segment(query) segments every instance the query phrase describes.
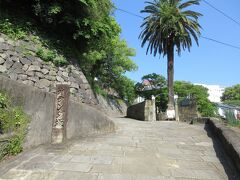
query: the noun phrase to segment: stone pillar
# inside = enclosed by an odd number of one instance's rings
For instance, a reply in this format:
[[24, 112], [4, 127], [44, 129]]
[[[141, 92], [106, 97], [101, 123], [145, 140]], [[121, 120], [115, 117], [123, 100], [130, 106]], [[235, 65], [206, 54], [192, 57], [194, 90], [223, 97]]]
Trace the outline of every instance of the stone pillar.
[[66, 132], [67, 114], [68, 110], [69, 92], [69, 86], [67, 85], [58, 84], [56, 88], [56, 95], [55, 110], [55, 114], [53, 123], [52, 134], [52, 143], [55, 144], [62, 143], [66, 136]]
[[146, 100], [145, 103], [144, 118], [145, 121], [156, 121], [156, 112], [155, 99], [151, 99], [153, 100]]

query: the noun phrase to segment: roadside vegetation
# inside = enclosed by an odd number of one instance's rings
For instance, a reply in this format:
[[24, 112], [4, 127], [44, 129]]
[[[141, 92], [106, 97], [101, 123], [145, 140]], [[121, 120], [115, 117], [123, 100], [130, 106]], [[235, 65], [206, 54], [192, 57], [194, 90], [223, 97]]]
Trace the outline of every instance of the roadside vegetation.
[[226, 118], [225, 119], [225, 123], [226, 121], [227, 125], [234, 127], [236, 127], [240, 128], [240, 120], [237, 119], [232, 111], [227, 111], [225, 114]]
[[12, 104], [10, 97], [8, 96], [4, 93], [0, 92], [0, 160], [6, 156], [11, 155], [15, 155], [19, 153], [23, 150], [23, 143], [26, 132], [27, 126], [29, 119], [20, 107], [14, 107]]
[[[231, 87], [227, 87], [224, 92], [221, 98], [222, 102], [227, 105], [238, 107], [240, 110], [240, 84], [238, 84]], [[240, 120], [236, 118], [234, 112], [229, 110], [225, 112], [225, 121], [229, 126], [238, 127], [240, 128]]]
[[[136, 92], [138, 95], [147, 99], [151, 99], [152, 94], [156, 97], [156, 105], [159, 109], [160, 111], [165, 112], [167, 108], [168, 98], [167, 93], [168, 95], [167, 88], [167, 81], [165, 77], [164, 76], [153, 73], [154, 74], [149, 74], [142, 77], [142, 81], [137, 83], [135, 86]], [[215, 105], [208, 100], [208, 90], [202, 86], [196, 85], [194, 85], [188, 82], [182, 81], [175, 81], [174, 84], [174, 91], [177, 96], [178, 94], [178, 101], [180, 101], [186, 98], [190, 98], [196, 101], [198, 110], [201, 115], [206, 117], [210, 117], [215, 116], [216, 109]], [[141, 83], [147, 80], [149, 84], [151, 90], [144, 90], [144, 85], [145, 84]]]
[[240, 84], [236, 84], [238, 85], [235, 85], [231, 87], [227, 87], [224, 92], [221, 98], [221, 99], [225, 105], [226, 104], [230, 105], [239, 106], [240, 108]]
[[[64, 1], [24, 0], [17, 1], [9, 0], [2, 0], [0, 3], [0, 31], [5, 34], [14, 41], [20, 40], [31, 41], [37, 46], [37, 54], [32, 54], [39, 57], [44, 61], [51, 62], [57, 66], [63, 66], [71, 62], [78, 63], [86, 76], [93, 89], [96, 93], [105, 91], [113, 88], [119, 95], [123, 99], [130, 102], [134, 99], [134, 83], [124, 75], [126, 71], [133, 71], [137, 69], [136, 65], [130, 58], [135, 55], [135, 50], [128, 47], [126, 41], [120, 38], [121, 29], [112, 15], [114, 11], [114, 6], [111, 0], [93, 0], [87, 1], [83, 0], [75, 1]], [[28, 53], [26, 49], [26, 54]], [[130, 88], [125, 88], [125, 86]]]

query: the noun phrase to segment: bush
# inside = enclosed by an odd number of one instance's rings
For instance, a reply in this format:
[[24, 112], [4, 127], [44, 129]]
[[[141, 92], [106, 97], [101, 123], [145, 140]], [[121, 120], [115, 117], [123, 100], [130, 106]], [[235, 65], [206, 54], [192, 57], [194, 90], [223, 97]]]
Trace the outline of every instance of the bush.
[[48, 49], [44, 48], [39, 48], [36, 53], [36, 55], [44, 61], [47, 62], [52, 62], [57, 66], [62, 66], [67, 64], [68, 63], [65, 57], [61, 55], [58, 54], [58, 53]]
[[226, 117], [227, 124], [231, 126], [240, 127], [240, 120], [236, 119], [236, 118], [233, 112], [231, 111], [226, 111], [225, 115]]
[[0, 19], [0, 31], [5, 34], [9, 36], [11, 38], [16, 40], [19, 39], [23, 39], [27, 37], [27, 32], [26, 28], [25, 28], [20, 25], [16, 25], [10, 22], [9, 19]]
[[22, 146], [26, 132], [26, 130], [28, 122], [28, 118], [21, 108], [19, 107], [13, 107], [9, 97], [3, 93], [0, 92], [0, 104], [1, 102], [0, 111], [0, 133], [3, 134], [11, 134], [10, 139], [6, 139], [4, 140], [4, 144], [0, 149], [0, 158], [1, 158], [7, 155], [15, 155], [21, 152], [23, 148]]

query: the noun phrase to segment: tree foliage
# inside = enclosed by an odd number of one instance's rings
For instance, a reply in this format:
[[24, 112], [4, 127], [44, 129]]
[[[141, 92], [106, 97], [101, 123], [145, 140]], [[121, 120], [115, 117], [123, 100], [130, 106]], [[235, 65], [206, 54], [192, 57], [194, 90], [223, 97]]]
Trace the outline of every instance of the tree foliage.
[[[126, 79], [123, 75], [126, 71], [132, 71], [137, 69], [136, 65], [130, 58], [135, 55], [134, 49], [128, 47], [127, 43], [120, 38], [121, 29], [112, 15], [113, 14], [114, 6], [111, 0], [73, 0], [69, 1], [57, 0], [53, 1], [41, 0], [20, 0], [16, 1], [10, 0], [0, 0], [0, 11], [4, 10], [9, 13], [14, 12], [16, 16], [15, 20], [27, 18], [32, 20], [33, 26], [28, 27], [27, 29], [22, 26], [18, 28], [16, 33], [16, 27], [18, 27], [16, 23], [12, 23], [10, 19], [3, 18], [4, 23], [0, 21], [0, 30], [5, 29], [6, 33], [11, 34], [15, 38], [26, 38], [28, 33], [36, 34], [35, 29], [41, 30], [41, 34], [44, 30], [44, 37], [47, 36], [52, 38], [51, 42], [46, 41], [46, 46], [40, 48], [37, 55], [46, 61], [53, 60], [58, 65], [62, 65], [66, 64], [66, 60], [71, 58], [78, 59], [78, 62], [93, 87], [95, 82], [97, 86], [104, 89], [113, 88], [121, 94], [121, 96], [126, 97], [127, 89], [121, 86], [118, 82], [122, 82], [129, 85], [131, 81]], [[56, 56], [61, 50], [64, 56]], [[45, 49], [50, 47], [54, 49]], [[98, 79], [98, 81], [94, 81], [94, 79]], [[51, 52], [56, 52], [55, 54]]]
[[175, 93], [179, 96], [179, 99], [187, 97], [195, 99], [195, 100], [197, 104], [198, 110], [201, 114], [203, 116], [212, 116], [214, 115], [215, 107], [209, 100], [208, 98], [209, 94], [208, 93], [208, 89], [202, 86], [198, 85], [194, 85], [188, 82], [182, 81], [175, 81], [174, 86]]
[[[152, 95], [156, 97], [155, 102], [156, 102], [156, 106], [158, 107], [160, 111], [165, 111], [167, 107], [167, 88], [166, 79], [164, 76], [156, 74], [157, 73], [151, 73], [153, 74], [144, 75], [142, 78], [142, 82], [138, 82], [135, 86], [136, 91], [137, 95], [138, 95], [146, 99], [151, 99]], [[149, 84], [146, 88], [146, 85], [143, 83], [146, 81], [150, 83]]]
[[236, 84], [238, 85], [235, 85], [231, 87], [227, 87], [224, 92], [221, 98], [222, 101], [233, 100], [239, 100], [240, 102], [240, 84]]
[[198, 22], [198, 18], [203, 15], [199, 13], [191, 10], [185, 9], [195, 5], [199, 5], [199, 0], [190, 0], [186, 1], [178, 0], [153, 0], [153, 2], [146, 2], [147, 4], [141, 12], [149, 15], [145, 17], [141, 26], [142, 30], [139, 37], [142, 41], [142, 46], [147, 45], [147, 49], [146, 53], [149, 52], [155, 56], [158, 54], [163, 56], [167, 55], [168, 63], [168, 105], [171, 110], [174, 106], [174, 92], [173, 87], [174, 77], [174, 51], [175, 47], [180, 56], [181, 51], [187, 49], [189, 50], [192, 45], [192, 37], [198, 45], [198, 37], [200, 34], [200, 26]]

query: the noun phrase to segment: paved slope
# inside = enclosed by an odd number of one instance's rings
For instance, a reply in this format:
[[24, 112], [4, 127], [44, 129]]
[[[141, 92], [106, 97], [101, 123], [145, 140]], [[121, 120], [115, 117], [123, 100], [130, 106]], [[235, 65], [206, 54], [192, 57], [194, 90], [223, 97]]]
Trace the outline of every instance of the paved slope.
[[42, 180], [46, 179], [69, 180], [75, 179], [86, 180], [151, 180], [174, 179], [210, 179], [214, 180], [221, 179], [237, 179], [234, 175], [234, 171], [217, 142], [212, 140], [204, 129], [204, 125], [190, 125], [185, 123], [171, 122], [156, 122], [152, 123], [123, 118], [115, 118], [114, 120], [118, 127], [117, 133], [102, 136], [95, 138], [88, 138], [77, 140], [63, 146], [41, 147], [32, 151], [22, 154], [10, 163], [1, 164], [0, 171], [0, 178], [5, 179], [25, 179], [32, 180], [37, 179]]

